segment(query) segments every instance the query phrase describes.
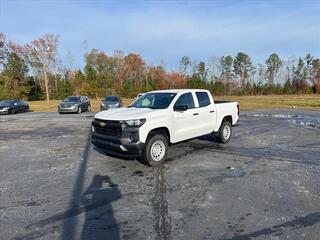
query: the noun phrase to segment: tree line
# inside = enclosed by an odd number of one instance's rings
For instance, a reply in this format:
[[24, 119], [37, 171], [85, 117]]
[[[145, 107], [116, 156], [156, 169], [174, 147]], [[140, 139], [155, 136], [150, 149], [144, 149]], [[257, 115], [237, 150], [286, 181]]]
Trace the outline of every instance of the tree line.
[[0, 33], [0, 99], [11, 98], [21, 98], [29, 100], [52, 99], [61, 99], [69, 95], [76, 94], [88, 95], [93, 98], [99, 98], [111, 94], [117, 94], [127, 97], [134, 97], [140, 92], [145, 92], [157, 89], [176, 88], [206, 88], [216, 95], [256, 95], [279, 94], [303, 94], [320, 93], [320, 60], [310, 54], [297, 58], [293, 57], [283, 61], [276, 53], [272, 53], [263, 64], [254, 64], [248, 54], [240, 52], [233, 56], [212, 57], [207, 63], [203, 61], [198, 62], [185, 55], [180, 59], [177, 71], [167, 71], [163, 64], [155, 66], [147, 64], [143, 58], [137, 53], [131, 53], [125, 54], [117, 49], [111, 56], [94, 48], [85, 54], [85, 65], [83, 69], [72, 69], [65, 66], [58, 57], [59, 36], [54, 34], [47, 34], [24, 45], [7, 40], [5, 34]]

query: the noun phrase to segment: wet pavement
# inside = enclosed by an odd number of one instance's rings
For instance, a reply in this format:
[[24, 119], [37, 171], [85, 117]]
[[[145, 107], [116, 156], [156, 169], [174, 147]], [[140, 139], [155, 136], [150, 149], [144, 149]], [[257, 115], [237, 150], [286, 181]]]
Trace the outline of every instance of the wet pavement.
[[86, 113], [79, 115], [59, 115], [55, 113], [27, 113], [0, 117], [0, 239], [181, 239], [221, 239], [228, 240], [257, 239], [320, 239], [320, 112], [293, 109], [289, 110], [242, 111], [239, 126], [233, 129], [233, 137], [230, 143], [226, 145], [218, 144], [213, 137], [206, 136], [171, 146], [169, 150], [169, 159], [165, 165], [159, 168], [150, 168], [135, 160], [119, 159], [105, 155], [93, 149], [90, 142], [89, 131], [93, 113]]

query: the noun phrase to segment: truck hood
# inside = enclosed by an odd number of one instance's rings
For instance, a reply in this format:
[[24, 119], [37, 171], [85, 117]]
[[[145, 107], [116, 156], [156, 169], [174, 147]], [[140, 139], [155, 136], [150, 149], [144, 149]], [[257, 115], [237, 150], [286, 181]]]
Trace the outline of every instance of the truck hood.
[[163, 111], [163, 109], [159, 109], [141, 108], [137, 108], [131, 107], [133, 108], [118, 108], [100, 112], [95, 115], [95, 118], [105, 120], [126, 120], [139, 119], [146, 118], [153, 115]]

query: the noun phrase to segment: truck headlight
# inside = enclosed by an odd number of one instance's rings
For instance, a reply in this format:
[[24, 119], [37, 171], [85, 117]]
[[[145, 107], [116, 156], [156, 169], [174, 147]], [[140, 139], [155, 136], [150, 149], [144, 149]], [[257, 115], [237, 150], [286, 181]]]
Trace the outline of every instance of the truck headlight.
[[146, 121], [146, 119], [138, 119], [136, 120], [128, 120], [124, 121], [125, 124], [131, 127], [139, 127], [143, 125]]

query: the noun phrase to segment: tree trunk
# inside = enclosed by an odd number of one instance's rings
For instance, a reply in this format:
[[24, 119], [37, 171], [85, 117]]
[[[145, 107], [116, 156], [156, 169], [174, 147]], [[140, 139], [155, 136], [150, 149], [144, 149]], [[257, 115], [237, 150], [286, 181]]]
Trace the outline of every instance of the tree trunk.
[[50, 100], [49, 95], [48, 80], [48, 72], [47, 72], [48, 70], [47, 65], [44, 65], [44, 77], [45, 85], [46, 99], [48, 103]]
[[58, 92], [58, 81], [56, 75], [54, 79], [55, 79], [55, 93], [57, 96]]
[[242, 74], [240, 75], [241, 81], [241, 88], [244, 89], [245, 89], [246, 85], [246, 80], [244, 74]]
[[273, 74], [270, 70], [268, 82], [269, 86], [273, 85]]

